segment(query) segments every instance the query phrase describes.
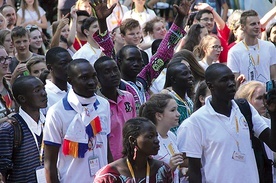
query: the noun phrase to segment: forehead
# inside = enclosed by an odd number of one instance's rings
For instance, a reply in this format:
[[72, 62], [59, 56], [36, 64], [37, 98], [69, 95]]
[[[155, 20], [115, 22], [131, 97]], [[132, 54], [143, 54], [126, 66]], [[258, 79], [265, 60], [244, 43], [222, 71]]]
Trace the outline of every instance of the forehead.
[[81, 76], [87, 74], [92, 74], [96, 73], [94, 69], [90, 63], [88, 62], [89, 63], [85, 63], [81, 62], [83, 63], [78, 63], [73, 69], [74, 72], [76, 76]]
[[44, 84], [42, 82], [40, 79], [36, 78], [32, 78], [27, 81], [28, 85], [27, 89], [30, 91], [31, 91], [36, 88]]
[[107, 69], [112, 67], [116, 67], [117, 65], [115, 61], [113, 60], [108, 60], [103, 62], [99, 65], [100, 67], [98, 68], [103, 69]]
[[140, 134], [138, 137], [144, 135], [154, 132], [156, 132], [156, 128], [154, 124], [151, 122], [147, 122], [149, 123], [143, 123]]
[[34, 31], [30, 32], [30, 36], [40, 35], [41, 34], [39, 30], [35, 29], [37, 30], [32, 30]]
[[259, 22], [260, 20], [258, 16], [250, 16], [246, 18], [246, 23], [249, 24]]
[[7, 6], [9, 7], [5, 7], [2, 12], [4, 13], [2, 14], [9, 14], [7, 13], [14, 14], [15, 14], [15, 10], [11, 7]]
[[22, 41], [29, 40], [28, 34], [26, 32], [25, 36], [19, 37], [14, 37], [12, 38], [14, 42], [18, 41]]
[[138, 27], [137, 27], [130, 29], [126, 29], [125, 33], [126, 31], [126, 35], [128, 33], [136, 32], [140, 32], [141, 30], [139, 29], [141, 29], [139, 25]]
[[213, 18], [213, 14], [209, 13], [203, 13], [201, 17], [202, 18]]
[[137, 55], [141, 56], [141, 53], [138, 48], [132, 48], [134, 47], [126, 49], [124, 53], [125, 57], [130, 57], [136, 55], [134, 56], [139, 56]]

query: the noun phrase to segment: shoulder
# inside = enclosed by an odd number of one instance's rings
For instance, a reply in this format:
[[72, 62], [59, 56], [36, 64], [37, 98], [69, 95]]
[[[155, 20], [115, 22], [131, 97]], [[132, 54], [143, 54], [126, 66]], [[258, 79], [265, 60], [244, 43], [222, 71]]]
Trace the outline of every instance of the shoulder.
[[150, 159], [149, 161], [151, 165], [152, 170], [153, 168], [153, 173], [157, 175], [155, 176], [158, 176], [162, 175], [164, 177], [168, 178], [172, 176], [171, 171], [172, 173], [172, 171], [168, 165], [162, 161], [161, 161], [154, 159]]
[[100, 105], [108, 105], [109, 107], [109, 103], [108, 100], [98, 95], [97, 94], [97, 99], [100, 103]]
[[94, 180], [94, 183], [98, 183], [111, 182], [116, 182], [120, 180], [120, 174], [115, 170], [108, 164], [98, 171]]
[[40, 13], [45, 13], [44, 9], [39, 6], [38, 9]]

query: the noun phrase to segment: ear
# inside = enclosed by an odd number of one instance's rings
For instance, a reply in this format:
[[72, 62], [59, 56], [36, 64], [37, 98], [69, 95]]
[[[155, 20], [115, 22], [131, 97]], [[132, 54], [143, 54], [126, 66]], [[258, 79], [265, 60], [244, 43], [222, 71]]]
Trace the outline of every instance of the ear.
[[85, 30], [83, 31], [86, 36], [89, 36], [89, 31], [87, 29], [83, 29]]
[[130, 136], [128, 139], [128, 140], [132, 147], [133, 145], [133, 148], [136, 144], [136, 139], [134, 137]]
[[68, 75], [67, 80], [70, 85], [72, 85], [72, 80]]
[[21, 95], [19, 95], [18, 98], [20, 104], [22, 104], [26, 102], [26, 100], [25, 96]]
[[210, 91], [211, 91], [213, 87], [212, 83], [208, 81], [209, 82], [206, 82], [207, 85]]
[[243, 30], [244, 32], [245, 26], [244, 24], [239, 25], [241, 26], [241, 30]]
[[52, 71], [52, 66], [49, 64], [46, 65], [48, 70], [51, 71]]
[[155, 115], [156, 121], [161, 121], [163, 116], [163, 114], [158, 112], [156, 112]]
[[204, 98], [201, 94], [199, 97], [199, 100], [202, 105], [203, 104], [205, 103], [205, 96]]

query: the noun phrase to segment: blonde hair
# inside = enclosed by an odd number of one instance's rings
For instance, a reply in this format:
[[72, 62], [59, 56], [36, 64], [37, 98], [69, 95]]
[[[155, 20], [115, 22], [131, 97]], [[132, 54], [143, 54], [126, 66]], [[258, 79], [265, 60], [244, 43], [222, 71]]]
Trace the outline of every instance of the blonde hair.
[[[27, 5], [26, 0], [21, 0], [22, 17], [22, 22], [25, 22], [25, 12], [27, 8]], [[39, 4], [38, 0], [34, 0], [33, 7], [38, 16], [38, 20], [37, 18], [38, 21], [41, 17], [39, 10]]]
[[240, 86], [238, 90], [235, 95], [236, 100], [237, 99], [240, 98], [244, 98], [249, 101], [251, 100], [254, 93], [256, 89], [260, 87], [264, 87], [265, 86], [264, 83], [262, 83], [258, 81], [250, 81]]
[[209, 47], [210, 41], [210, 40], [215, 39], [220, 41], [218, 37], [215, 35], [207, 35], [203, 37], [198, 45], [196, 46], [195, 47], [193, 52], [196, 57], [200, 60], [202, 60], [205, 56], [205, 51], [203, 50], [205, 50]]

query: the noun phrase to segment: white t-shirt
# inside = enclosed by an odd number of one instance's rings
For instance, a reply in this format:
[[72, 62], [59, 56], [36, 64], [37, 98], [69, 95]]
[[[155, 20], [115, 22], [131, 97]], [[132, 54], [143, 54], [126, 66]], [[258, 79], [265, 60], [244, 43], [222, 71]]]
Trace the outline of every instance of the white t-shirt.
[[159, 76], [153, 81], [151, 87], [150, 86], [150, 91], [155, 94], [158, 93], [160, 93], [164, 88], [166, 77], [167, 68], [164, 68], [161, 72]]
[[[237, 73], [244, 74], [246, 79], [246, 81], [256, 80], [265, 83], [270, 80], [270, 66], [276, 64], [276, 48], [271, 42], [265, 41], [258, 39], [259, 47], [258, 49], [258, 45], [251, 46], [248, 46], [248, 51], [242, 40], [238, 43], [229, 50], [228, 54], [228, 58], [227, 65], [232, 71], [232, 72]], [[258, 56], [259, 54], [259, 58], [258, 60]], [[252, 57], [248, 56], [251, 55]], [[258, 62], [259, 59], [259, 64]]]
[[[245, 119], [236, 103], [232, 99], [232, 108], [230, 117], [225, 116], [214, 111], [210, 103], [211, 97], [206, 97], [206, 105], [202, 107], [183, 122], [178, 129], [177, 140], [178, 149], [182, 152], [186, 152], [187, 157], [200, 158], [201, 160], [203, 171], [203, 176], [206, 180], [206, 182], [218, 183], [225, 182], [243, 182], [258, 183], [259, 181], [258, 172], [254, 154], [251, 144], [249, 129]], [[254, 135], [258, 137], [262, 131], [269, 127], [266, 123], [254, 108], [254, 107], [250, 105], [252, 113], [252, 119]], [[239, 152], [245, 155], [244, 161], [240, 161], [233, 159], [233, 152]], [[238, 140], [240, 152], [238, 149], [237, 142]]]
[[151, 20], [156, 17], [156, 15], [154, 11], [150, 9], [149, 10], [148, 8], [143, 11], [144, 12], [138, 13], [133, 10], [130, 10], [125, 13], [123, 19], [124, 20], [128, 18], [132, 18], [138, 21], [139, 21], [141, 27], [143, 27], [145, 23]]
[[[38, 8], [40, 15], [40, 16], [39, 18], [38, 13], [37, 15], [36, 11], [31, 11], [26, 9], [25, 12], [24, 22], [32, 21], [35, 20], [40, 23], [41, 23], [41, 18], [40, 18], [41, 17], [47, 13], [39, 6]], [[21, 17], [22, 19], [23, 17], [23, 12], [21, 8], [17, 11], [17, 15]], [[26, 26], [30, 26], [32, 25], [28, 25]]]
[[[167, 135], [169, 136], [166, 139], [162, 138], [158, 133], [158, 137], [160, 148], [157, 155], [153, 156], [153, 158], [158, 160], [161, 161], [166, 162], [164, 163], [169, 164], [171, 156], [176, 153], [179, 153], [179, 151], [176, 144], [176, 136], [172, 133], [174, 132], [168, 131]], [[177, 168], [174, 172], [174, 183], [179, 183], [179, 178], [178, 173], [179, 175], [179, 171]]]
[[60, 182], [65, 183], [69, 182], [92, 183], [95, 177], [90, 175], [89, 166], [88, 160], [94, 157], [99, 157], [99, 169], [107, 164], [108, 164], [107, 157], [107, 136], [110, 132], [110, 127], [111, 123], [110, 118], [110, 109], [109, 102], [105, 99], [97, 95], [97, 100], [99, 101], [99, 105], [97, 107], [97, 112], [101, 122], [102, 131], [95, 136], [95, 140], [93, 143], [94, 149], [86, 152], [84, 158], [74, 158], [69, 155], [65, 156], [62, 151], [62, 146], [65, 135], [69, 126], [73, 119], [77, 115], [76, 111], [72, 109], [67, 100], [61, 100], [50, 108], [47, 113], [45, 126], [44, 131], [44, 143], [49, 145], [58, 146], [60, 147], [58, 155], [58, 159], [57, 166], [60, 177]]
[[73, 56], [72, 58], [75, 59], [81, 58], [85, 59], [89, 61], [91, 65], [94, 65], [95, 61], [101, 56], [102, 52], [101, 48], [97, 49], [93, 47], [93, 49], [89, 43], [87, 43], [81, 47]]

